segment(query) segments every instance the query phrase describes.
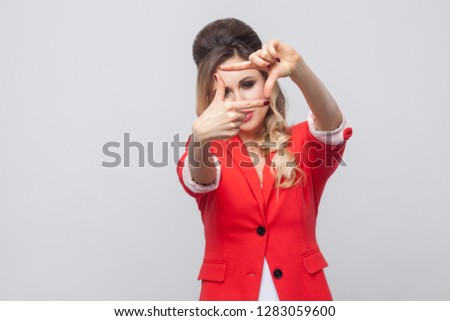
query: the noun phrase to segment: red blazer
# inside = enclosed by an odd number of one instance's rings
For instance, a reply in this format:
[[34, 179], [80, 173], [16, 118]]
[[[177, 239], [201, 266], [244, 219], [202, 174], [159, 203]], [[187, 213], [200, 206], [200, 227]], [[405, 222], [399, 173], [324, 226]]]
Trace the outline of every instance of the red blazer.
[[182, 169], [187, 156], [188, 140], [185, 151], [178, 162], [177, 171], [181, 183], [186, 192], [196, 199], [204, 227], [205, 243], [204, 259], [198, 277], [202, 282], [200, 300], [258, 300], [264, 257], [267, 259], [275, 286], [280, 300], [333, 300], [323, 270], [328, 265], [319, 248], [315, 233], [319, 202], [327, 180], [337, 168], [344, 152], [346, 140], [352, 136], [352, 130], [349, 126], [344, 132], [344, 143], [337, 145], [325, 144], [316, 139], [309, 131], [308, 123], [305, 121], [291, 126], [292, 136], [288, 149], [294, 153], [297, 162], [306, 174], [306, 183], [287, 189], [280, 189], [278, 202], [269, 160], [273, 158], [273, 152], [269, 155], [264, 168], [262, 189], [251, 158], [238, 135], [224, 141], [212, 141], [210, 150], [218, 159], [221, 164], [221, 175], [218, 189], [203, 193], [194, 193], [185, 186], [182, 176]]

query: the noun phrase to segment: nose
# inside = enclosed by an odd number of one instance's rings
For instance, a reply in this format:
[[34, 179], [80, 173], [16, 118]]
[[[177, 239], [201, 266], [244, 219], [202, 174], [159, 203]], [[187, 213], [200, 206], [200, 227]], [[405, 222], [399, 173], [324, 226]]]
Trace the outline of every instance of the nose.
[[231, 96], [228, 98], [232, 101], [241, 101], [246, 100], [245, 95], [244, 95], [238, 91], [234, 91], [232, 92], [231, 92], [229, 96]]
[[[246, 94], [238, 91], [236, 92], [231, 92], [228, 99], [233, 102], [242, 101], [248, 100], [247, 99]], [[242, 109], [239, 111], [244, 112], [249, 112], [255, 109], [251, 107], [250, 107], [246, 109]]]

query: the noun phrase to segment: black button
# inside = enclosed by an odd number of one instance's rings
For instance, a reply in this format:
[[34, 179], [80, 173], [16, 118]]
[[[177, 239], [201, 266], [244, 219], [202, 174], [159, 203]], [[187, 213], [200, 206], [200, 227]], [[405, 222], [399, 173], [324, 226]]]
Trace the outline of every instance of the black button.
[[257, 229], [257, 233], [260, 237], [261, 236], [265, 235], [266, 231], [266, 230], [263, 226], [259, 226]]
[[274, 270], [273, 274], [276, 279], [280, 279], [282, 276], [282, 271], [279, 269], [275, 269], [277, 270]]

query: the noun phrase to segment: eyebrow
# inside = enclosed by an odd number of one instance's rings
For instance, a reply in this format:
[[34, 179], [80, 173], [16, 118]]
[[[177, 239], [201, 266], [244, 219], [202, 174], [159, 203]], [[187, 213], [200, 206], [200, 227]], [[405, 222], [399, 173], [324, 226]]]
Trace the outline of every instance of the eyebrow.
[[[246, 77], [245, 77], [239, 81], [239, 85], [240, 85], [244, 82], [250, 80], [254, 80], [255, 76], [248, 76]], [[214, 89], [213, 91], [213, 95], [214, 97], [217, 89]], [[226, 86], [225, 89], [229, 89], [230, 88]]]
[[240, 85], [244, 82], [251, 79], [252, 78], [256, 78], [253, 76], [248, 76], [239, 81], [239, 85]]

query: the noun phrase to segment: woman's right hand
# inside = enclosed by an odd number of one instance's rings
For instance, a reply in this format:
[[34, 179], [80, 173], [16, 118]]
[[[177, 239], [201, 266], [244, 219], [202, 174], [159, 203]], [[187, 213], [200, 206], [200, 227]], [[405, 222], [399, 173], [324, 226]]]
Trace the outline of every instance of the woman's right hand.
[[246, 117], [244, 110], [267, 106], [271, 102], [266, 99], [234, 101], [225, 102], [225, 84], [222, 78], [216, 73], [214, 74], [217, 84], [217, 89], [213, 100], [206, 110], [196, 119], [192, 127], [193, 133], [196, 140], [202, 142], [207, 142], [213, 140], [225, 140], [238, 134], [243, 121]]

